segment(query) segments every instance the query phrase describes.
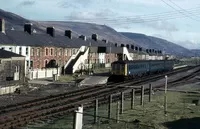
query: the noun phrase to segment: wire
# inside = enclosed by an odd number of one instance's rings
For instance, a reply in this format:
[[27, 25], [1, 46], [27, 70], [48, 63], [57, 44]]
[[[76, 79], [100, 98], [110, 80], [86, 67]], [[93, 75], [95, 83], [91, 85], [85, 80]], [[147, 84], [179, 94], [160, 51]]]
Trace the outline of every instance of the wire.
[[[106, 24], [120, 24], [137, 23], [154, 22], [164, 20], [174, 19], [184, 17], [181, 15], [181, 16], [179, 15], [181, 11], [181, 14], [183, 13], [182, 10], [178, 10], [178, 12], [176, 11], [170, 12], [166, 12], [153, 14], [141, 15], [135, 16], [119, 17], [113, 18], [115, 19], [109, 18], [94, 18], [96, 19], [89, 18], [85, 18], [83, 19], [77, 18], [72, 21], [79, 21], [86, 22], [84, 21], [91, 22], [106, 22]], [[199, 7], [195, 8], [194, 8], [187, 10], [194, 14], [199, 15], [200, 15], [199, 11]], [[100, 20], [102, 21], [99, 21]]]
[[170, 2], [180, 9], [184, 11], [189, 14], [193, 15], [194, 14], [190, 12], [178, 5], [174, 2], [171, 0], [167, 0]]
[[200, 21], [195, 19], [189, 15], [188, 15], [177, 9], [168, 3], [164, 0], [161, 0], [161, 1], [171, 8], [175, 10], [185, 16], [193, 20], [200, 22]]

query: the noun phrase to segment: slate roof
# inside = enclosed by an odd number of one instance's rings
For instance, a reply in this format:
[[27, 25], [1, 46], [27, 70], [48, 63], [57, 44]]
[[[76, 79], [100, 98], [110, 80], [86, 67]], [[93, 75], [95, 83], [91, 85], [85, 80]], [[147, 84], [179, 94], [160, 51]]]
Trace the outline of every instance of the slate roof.
[[22, 31], [11, 30], [7, 30], [6, 33], [7, 34], [0, 33], [0, 44], [7, 45], [14, 45], [33, 46], [51, 46], [62, 47], [79, 48], [82, 46], [89, 46], [91, 42], [91, 46], [105, 46], [110, 47], [110, 46], [114, 47], [114, 44], [110, 42], [106, 43], [104, 41], [98, 40], [96, 41], [92, 39], [88, 39], [85, 41], [79, 38], [72, 37], [72, 39], [70, 39], [66, 36], [57, 35], [54, 37], [51, 36], [45, 33], [44, 34], [32, 33], [31, 35], [26, 32]]
[[4, 50], [0, 49], [0, 58], [5, 58], [18, 57], [24, 57], [24, 56], [11, 52]]

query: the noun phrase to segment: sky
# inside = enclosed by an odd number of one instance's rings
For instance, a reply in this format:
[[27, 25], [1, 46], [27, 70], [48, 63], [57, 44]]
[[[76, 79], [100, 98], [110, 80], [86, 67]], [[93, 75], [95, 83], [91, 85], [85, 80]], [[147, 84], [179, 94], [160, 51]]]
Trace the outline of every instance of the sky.
[[200, 31], [199, 27], [200, 23], [200, 0], [0, 0], [0, 7], [1, 9], [15, 13], [32, 20], [41, 21], [79, 21], [84, 22], [95, 23], [109, 26], [120, 32], [127, 32], [142, 33], [147, 35], [159, 37], [176, 43], [186, 48], [193, 49], [200, 49]]

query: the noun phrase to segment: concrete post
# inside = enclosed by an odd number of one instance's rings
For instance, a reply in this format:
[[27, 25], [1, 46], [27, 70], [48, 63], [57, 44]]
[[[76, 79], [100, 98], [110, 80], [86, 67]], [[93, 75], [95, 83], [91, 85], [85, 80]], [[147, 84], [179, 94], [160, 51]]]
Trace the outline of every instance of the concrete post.
[[94, 123], [97, 123], [98, 121], [98, 99], [95, 100], [94, 115]]
[[132, 89], [131, 94], [131, 109], [133, 109], [135, 104], [134, 102], [135, 100], [135, 89]]
[[149, 84], [149, 102], [151, 102], [152, 96], [152, 86], [153, 85]]
[[83, 105], [77, 108], [79, 109], [74, 111], [74, 116], [73, 129], [82, 129], [83, 121]]
[[120, 102], [117, 102], [116, 115], [116, 122], [119, 123], [119, 114], [120, 106]]
[[141, 86], [141, 100], [140, 105], [142, 105], [143, 107], [144, 103], [144, 86]]
[[108, 119], [111, 119], [111, 115], [112, 107], [112, 95], [110, 95], [109, 98], [108, 113]]
[[121, 97], [120, 110], [120, 114], [123, 114], [124, 106], [124, 92], [121, 92]]

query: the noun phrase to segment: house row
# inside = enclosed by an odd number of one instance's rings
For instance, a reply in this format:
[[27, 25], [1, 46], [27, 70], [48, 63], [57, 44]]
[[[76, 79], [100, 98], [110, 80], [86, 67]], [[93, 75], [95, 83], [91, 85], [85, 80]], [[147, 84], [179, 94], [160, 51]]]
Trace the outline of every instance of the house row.
[[[48, 68], [59, 68], [59, 72], [56, 73], [73, 73], [79, 70], [92, 68], [99, 67], [110, 67], [111, 63], [117, 60], [140, 60], [159, 59], [159, 60], [164, 58], [161, 51], [157, 51], [152, 49], [144, 51], [141, 47], [136, 46], [127, 44], [119, 44], [110, 42], [104, 39], [102, 40], [99, 39], [97, 34], [94, 34], [89, 38], [81, 34], [79, 37], [72, 37], [72, 30], [67, 30], [61, 35], [57, 35], [54, 27], [46, 27], [46, 33], [38, 33], [33, 29], [33, 25], [30, 23], [26, 23], [24, 26], [24, 31], [18, 31], [13, 29], [9, 30], [5, 30], [5, 20], [1, 18], [0, 23], [0, 49], [1, 49], [22, 55], [25, 57], [25, 71], [26, 77], [32, 72]], [[47, 77], [47, 70], [43, 74]], [[39, 76], [38, 72], [35, 76]]]

